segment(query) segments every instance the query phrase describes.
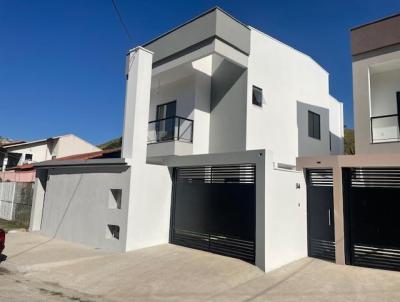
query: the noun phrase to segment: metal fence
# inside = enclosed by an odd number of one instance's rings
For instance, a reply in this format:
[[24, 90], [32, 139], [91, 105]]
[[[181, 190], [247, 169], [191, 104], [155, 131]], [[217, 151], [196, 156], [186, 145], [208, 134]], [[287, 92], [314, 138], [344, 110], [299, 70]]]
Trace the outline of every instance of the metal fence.
[[7, 220], [12, 220], [17, 222], [23, 226], [27, 227], [29, 226], [32, 203], [33, 195], [33, 182], [0, 182], [0, 218]]
[[148, 143], [156, 143], [170, 141], [180, 141], [190, 143], [193, 141], [193, 120], [192, 120], [177, 116], [174, 116], [149, 122], [148, 131]]

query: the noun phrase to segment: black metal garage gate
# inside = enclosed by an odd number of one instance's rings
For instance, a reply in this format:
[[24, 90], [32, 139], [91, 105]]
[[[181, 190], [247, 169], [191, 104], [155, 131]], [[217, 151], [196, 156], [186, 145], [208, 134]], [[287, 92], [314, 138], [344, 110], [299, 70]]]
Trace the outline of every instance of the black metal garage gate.
[[207, 166], [174, 168], [174, 181], [171, 226], [171, 243], [237, 258], [253, 263], [255, 263], [255, 165], [247, 164], [243, 165]]
[[326, 260], [335, 261], [335, 243], [333, 201], [333, 178], [332, 169], [309, 169], [307, 172], [307, 213], [308, 235], [308, 256]]
[[394, 168], [352, 168], [345, 171], [345, 186], [346, 238], [347, 262], [354, 265], [377, 268], [395, 270], [400, 270], [400, 169]]

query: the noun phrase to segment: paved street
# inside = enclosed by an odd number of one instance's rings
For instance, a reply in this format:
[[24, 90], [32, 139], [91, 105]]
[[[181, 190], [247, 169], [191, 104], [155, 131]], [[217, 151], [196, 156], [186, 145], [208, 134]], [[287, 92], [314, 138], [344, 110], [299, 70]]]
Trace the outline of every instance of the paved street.
[[24, 302], [29, 301], [33, 302], [50, 301], [75, 301], [80, 302], [99, 301], [103, 300], [99, 297], [95, 297], [74, 291], [65, 289], [60, 287], [56, 284], [37, 281], [27, 278], [20, 274], [12, 272], [0, 267], [0, 301], [7, 301]]
[[164, 245], [126, 253], [105, 252], [57, 240], [53, 240], [31, 233], [11, 233], [8, 237], [7, 249], [5, 253], [8, 257], [7, 261], [0, 264], [0, 301], [26, 301], [27, 297], [32, 301], [281, 301], [358, 301], [362, 302], [377, 301], [400, 301], [400, 273], [347, 266], [341, 266], [307, 257], [272, 272], [265, 274], [255, 267], [238, 260], [171, 245]]

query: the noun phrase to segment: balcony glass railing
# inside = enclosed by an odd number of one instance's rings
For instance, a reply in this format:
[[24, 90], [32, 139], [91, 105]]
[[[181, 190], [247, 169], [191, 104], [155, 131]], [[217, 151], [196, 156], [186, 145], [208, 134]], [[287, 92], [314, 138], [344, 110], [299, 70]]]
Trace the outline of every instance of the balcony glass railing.
[[376, 143], [395, 142], [400, 141], [400, 131], [399, 133], [400, 115], [398, 114], [393, 114], [391, 115], [387, 115], [371, 117], [371, 137], [372, 143]]
[[170, 118], [161, 119], [149, 122], [148, 133], [148, 143], [154, 143], [170, 141], [180, 141], [190, 143], [192, 143], [193, 139], [193, 120], [192, 120], [177, 116], [169, 117]]

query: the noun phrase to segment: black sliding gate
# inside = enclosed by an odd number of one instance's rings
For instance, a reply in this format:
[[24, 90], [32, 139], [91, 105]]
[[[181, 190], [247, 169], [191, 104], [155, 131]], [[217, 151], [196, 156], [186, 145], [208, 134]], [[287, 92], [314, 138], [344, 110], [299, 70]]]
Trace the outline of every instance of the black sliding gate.
[[244, 260], [251, 263], [255, 263], [255, 165], [249, 164], [240, 165], [183, 167], [174, 169], [174, 177], [173, 196], [170, 243], [212, 252]]
[[334, 223], [333, 200], [333, 178], [331, 169], [309, 169], [307, 172], [307, 213], [308, 235], [308, 255], [311, 257], [318, 258], [326, 260], [335, 261], [335, 244]]
[[344, 187], [346, 223], [346, 250], [347, 262], [354, 265], [400, 271], [400, 168], [353, 168], [344, 170]]

